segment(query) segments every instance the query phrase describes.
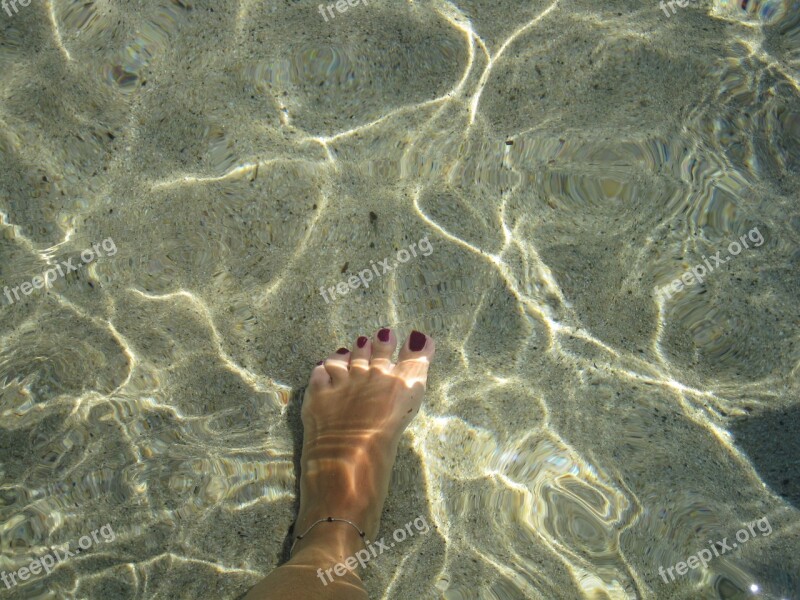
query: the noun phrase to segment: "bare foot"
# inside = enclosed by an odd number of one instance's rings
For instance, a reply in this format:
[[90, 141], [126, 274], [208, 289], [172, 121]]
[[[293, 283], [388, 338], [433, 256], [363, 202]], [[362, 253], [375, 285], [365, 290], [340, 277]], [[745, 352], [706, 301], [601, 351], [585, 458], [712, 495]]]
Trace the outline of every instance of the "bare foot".
[[[301, 461], [300, 508], [294, 531], [295, 535], [301, 535], [317, 520], [332, 517], [350, 520], [366, 532], [366, 540], [374, 540], [378, 532], [381, 514], [402, 433], [419, 410], [425, 389], [429, 364], [434, 354], [435, 347], [433, 339], [414, 331], [402, 347], [396, 364], [391, 362], [397, 343], [394, 333], [382, 328], [371, 340], [360, 336], [352, 352], [343, 347], [313, 370], [302, 406], [304, 437]], [[328, 548], [327, 557], [334, 563], [354, 554], [365, 545], [355, 529], [344, 522], [318, 524], [295, 545], [294, 556], [308, 546]]]

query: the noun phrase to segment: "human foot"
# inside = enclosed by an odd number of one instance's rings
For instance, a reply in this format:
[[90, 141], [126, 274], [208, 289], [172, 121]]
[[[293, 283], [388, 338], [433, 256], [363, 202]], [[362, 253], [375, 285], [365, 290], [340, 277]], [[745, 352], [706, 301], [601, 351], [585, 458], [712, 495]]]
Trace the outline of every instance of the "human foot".
[[[304, 440], [301, 460], [300, 509], [294, 533], [301, 536], [316, 520], [332, 517], [351, 521], [365, 532], [367, 540], [373, 540], [378, 532], [382, 508], [387, 495], [391, 473], [401, 435], [419, 410], [425, 389], [428, 367], [435, 350], [434, 340], [418, 332], [413, 332], [402, 346], [397, 364], [391, 362], [397, 343], [394, 333], [382, 328], [371, 340], [360, 336], [352, 352], [342, 347], [313, 370], [304, 399], [301, 413], [304, 426]], [[345, 523], [318, 524], [296, 544], [295, 553], [310, 545], [325, 546], [332, 561], [352, 555], [364, 545], [356, 529]]]

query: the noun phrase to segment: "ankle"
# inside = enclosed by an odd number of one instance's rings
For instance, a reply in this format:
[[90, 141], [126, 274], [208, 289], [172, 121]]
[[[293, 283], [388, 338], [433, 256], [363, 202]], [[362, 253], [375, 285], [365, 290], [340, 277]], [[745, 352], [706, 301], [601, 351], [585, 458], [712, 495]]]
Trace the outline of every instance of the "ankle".
[[[377, 476], [372, 472], [373, 466], [365, 463], [346, 466], [338, 464], [319, 467], [307, 462], [305, 471], [306, 475], [301, 482], [301, 500], [294, 533], [301, 535], [317, 521], [331, 517], [351, 521], [360, 530], [366, 532], [367, 539], [372, 539], [377, 533], [383, 503], [388, 492], [388, 478], [381, 475]], [[323, 523], [316, 526], [314, 530], [325, 528], [344, 528], [346, 533], [358, 535], [354, 527], [340, 521], [338, 525]]]
[[[324, 560], [332, 565], [343, 561], [365, 547], [366, 543], [366, 536], [362, 537], [354, 526], [341, 521], [324, 522], [319, 523], [306, 533], [307, 527], [315, 522], [311, 521], [308, 525], [303, 525], [306, 529], [300, 530], [296, 529], [294, 534], [304, 536], [297, 541], [292, 552], [292, 563], [297, 559], [303, 561], [303, 557], [311, 556], [313, 560]], [[296, 526], [302, 523], [299, 519]]]

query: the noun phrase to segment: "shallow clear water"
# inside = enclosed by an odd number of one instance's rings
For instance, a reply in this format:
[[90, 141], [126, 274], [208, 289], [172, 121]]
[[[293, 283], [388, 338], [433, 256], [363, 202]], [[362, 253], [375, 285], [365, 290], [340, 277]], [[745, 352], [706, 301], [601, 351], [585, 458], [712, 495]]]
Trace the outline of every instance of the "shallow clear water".
[[[313, 1], [37, 1], [0, 10], [0, 219], [0, 571], [10, 573], [96, 532], [88, 548], [52, 569], [0, 587], [2, 598], [238, 598], [283, 558], [294, 513], [299, 398], [311, 367], [332, 350], [382, 326], [433, 334], [438, 348], [423, 409], [404, 438], [383, 522], [383, 536], [422, 515], [434, 526], [371, 563], [364, 579], [372, 597], [468, 599], [800, 598], [799, 292], [800, 234], [800, 5], [796, 0], [667, 4], [648, 1], [373, 0], [324, 15]], [[350, 276], [373, 270], [368, 288]]]

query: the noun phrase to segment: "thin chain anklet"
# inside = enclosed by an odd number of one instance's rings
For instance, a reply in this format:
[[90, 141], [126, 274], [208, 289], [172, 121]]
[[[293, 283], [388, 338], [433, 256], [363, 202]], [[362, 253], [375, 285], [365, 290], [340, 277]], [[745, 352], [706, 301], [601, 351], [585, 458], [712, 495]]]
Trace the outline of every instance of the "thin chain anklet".
[[290, 557], [297, 542], [303, 539], [303, 537], [309, 533], [315, 526], [321, 523], [332, 522], [343, 522], [348, 524], [357, 530], [362, 541], [367, 548], [367, 543], [365, 540], [365, 532], [360, 529], [356, 524], [346, 519], [330, 517], [321, 519], [312, 524], [302, 535], [297, 535], [290, 550]]

